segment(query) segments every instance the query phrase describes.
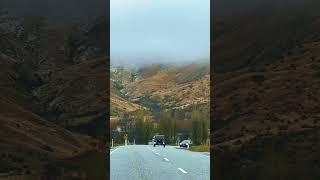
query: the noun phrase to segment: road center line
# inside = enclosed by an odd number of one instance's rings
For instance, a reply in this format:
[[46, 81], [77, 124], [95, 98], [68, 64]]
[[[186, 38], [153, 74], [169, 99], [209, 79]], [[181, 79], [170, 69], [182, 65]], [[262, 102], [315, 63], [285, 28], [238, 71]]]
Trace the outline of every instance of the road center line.
[[187, 172], [181, 168], [178, 168], [178, 171], [179, 169], [182, 173], [187, 174]]
[[119, 149], [119, 147], [110, 152], [110, 155], [115, 151], [118, 149]]
[[169, 160], [166, 158], [163, 159], [168, 162]]

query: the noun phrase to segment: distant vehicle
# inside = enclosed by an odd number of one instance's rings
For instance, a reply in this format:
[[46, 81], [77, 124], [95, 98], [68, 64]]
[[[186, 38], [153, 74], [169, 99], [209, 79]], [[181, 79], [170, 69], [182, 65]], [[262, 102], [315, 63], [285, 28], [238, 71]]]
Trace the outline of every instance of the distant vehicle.
[[165, 148], [165, 144], [164, 135], [155, 135], [153, 138], [153, 143], [154, 147], [157, 145], [163, 145]]
[[190, 148], [192, 146], [192, 142], [189, 140], [183, 140], [180, 144], [179, 142], [179, 146], [182, 147], [186, 147], [187, 149], [188, 145]]

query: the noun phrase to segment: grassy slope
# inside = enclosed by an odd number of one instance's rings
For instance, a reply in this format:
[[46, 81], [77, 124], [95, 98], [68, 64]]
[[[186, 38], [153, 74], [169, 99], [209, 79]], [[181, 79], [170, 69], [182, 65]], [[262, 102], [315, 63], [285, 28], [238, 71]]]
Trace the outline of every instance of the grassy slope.
[[201, 152], [210, 152], [210, 148], [209, 145], [201, 145], [197, 146], [192, 146], [190, 149], [190, 151]]
[[60, 159], [73, 156], [94, 148], [89, 142], [95, 143], [94, 141], [88, 137], [70, 132], [52, 123], [45, 120], [33, 112], [30, 99], [27, 92], [25, 92], [17, 87], [16, 80], [18, 74], [16, 72], [13, 64], [4, 63], [6, 62], [2, 58], [1, 75], [1, 81], [0, 92], [1, 96], [0, 101], [0, 138], [1, 146], [0, 150], [1, 156], [1, 162], [6, 162], [5, 164], [1, 163], [1, 172], [16, 171], [20, 172], [23, 167], [32, 171], [36, 170], [40, 171], [43, 164], [53, 159]]
[[[99, 141], [91, 136], [96, 136], [105, 137], [106, 132], [105, 125], [105, 117], [108, 111], [107, 106], [108, 99], [107, 94], [108, 89], [107, 76], [107, 58], [100, 58], [95, 60], [90, 57], [86, 57], [92, 61], [78, 64], [67, 62], [62, 47], [65, 46], [63, 29], [52, 27], [48, 28], [44, 28], [40, 35], [41, 37], [40, 46], [37, 50], [42, 58], [37, 55], [31, 55], [27, 46], [37, 44], [27, 43], [13, 35], [8, 36], [0, 41], [1, 50], [0, 56], [0, 143], [1, 173], [6, 173], [19, 174], [27, 171], [33, 174], [37, 174], [44, 170], [46, 164], [58, 160], [62, 160], [66, 158], [72, 158], [88, 151], [100, 151], [102, 148], [98, 145]], [[86, 40], [91, 41], [90, 37]], [[91, 164], [93, 168], [95, 164]], [[41, 80], [39, 84], [39, 77]]]
[[313, 160], [320, 155], [314, 150], [319, 144], [319, 123], [318, 118], [319, 101], [317, 88], [319, 84], [318, 71], [320, 34], [315, 30], [320, 28], [319, 15], [315, 9], [319, 6], [309, 7], [296, 9], [287, 8], [271, 9], [267, 8], [263, 11], [252, 11], [251, 15], [244, 15], [234, 19], [224, 19], [225, 29], [221, 29], [220, 35], [213, 44], [217, 47], [216, 62], [216, 70], [213, 78], [215, 91], [214, 96], [214, 127], [212, 135], [214, 153], [216, 158], [213, 165], [215, 178], [222, 179], [246, 178], [259, 179], [317, 179], [318, 175], [319, 164]]
[[150, 96], [150, 98], [156, 101], [160, 102], [163, 108], [184, 108], [192, 104], [202, 104], [208, 103], [209, 93], [209, 65], [204, 65], [193, 64], [180, 67], [174, 67], [160, 71], [157, 73], [147, 77], [147, 78], [136, 81], [128, 85], [127, 90], [128, 88], [129, 98], [133, 99], [140, 98], [146, 96]]

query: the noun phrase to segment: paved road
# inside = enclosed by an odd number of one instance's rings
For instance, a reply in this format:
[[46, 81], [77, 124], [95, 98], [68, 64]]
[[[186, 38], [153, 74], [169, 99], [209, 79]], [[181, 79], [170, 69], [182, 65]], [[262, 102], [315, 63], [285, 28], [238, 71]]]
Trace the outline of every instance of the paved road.
[[171, 146], [166, 146], [165, 148], [162, 146], [153, 147], [152, 145], [131, 145], [127, 146], [121, 146], [112, 150], [110, 154], [110, 176], [111, 180], [181, 180], [210, 180], [210, 156], [205, 153], [193, 152]]

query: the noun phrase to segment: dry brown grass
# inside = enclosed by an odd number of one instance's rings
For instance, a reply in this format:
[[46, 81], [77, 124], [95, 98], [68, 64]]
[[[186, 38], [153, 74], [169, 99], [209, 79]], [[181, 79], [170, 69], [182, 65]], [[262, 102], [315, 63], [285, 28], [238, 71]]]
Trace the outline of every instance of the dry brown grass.
[[197, 146], [192, 146], [190, 149], [190, 151], [201, 152], [210, 152], [210, 146], [208, 145], [201, 145]]

